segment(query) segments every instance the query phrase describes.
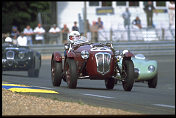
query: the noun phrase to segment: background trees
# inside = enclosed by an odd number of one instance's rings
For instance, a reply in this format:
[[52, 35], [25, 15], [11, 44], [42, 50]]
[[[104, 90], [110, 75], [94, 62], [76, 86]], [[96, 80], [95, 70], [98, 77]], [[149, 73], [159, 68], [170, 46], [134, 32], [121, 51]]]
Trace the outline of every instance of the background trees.
[[31, 25], [32, 28], [36, 27], [38, 22], [38, 13], [44, 13], [48, 15], [45, 15], [45, 20], [47, 20], [47, 23], [50, 24], [50, 20], [51, 12], [50, 8], [51, 6], [51, 2], [46, 2], [36, 1], [38, 2], [32, 1], [25, 1], [16, 2], [18, 1], [12, 2], [14, 1], [9, 1], [7, 2], [3, 1], [2, 4], [2, 33], [10, 32], [12, 27], [13, 26], [17, 26], [19, 31], [21, 31], [25, 28], [27, 24]]

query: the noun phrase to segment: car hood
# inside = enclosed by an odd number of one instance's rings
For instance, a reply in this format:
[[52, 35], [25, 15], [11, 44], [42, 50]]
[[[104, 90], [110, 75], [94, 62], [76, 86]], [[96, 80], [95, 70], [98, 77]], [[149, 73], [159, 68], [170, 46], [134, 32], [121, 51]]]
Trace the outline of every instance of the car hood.
[[97, 46], [96, 44], [92, 44], [88, 45], [90, 44], [86, 44], [84, 45], [79, 46], [75, 48], [74, 49], [75, 54], [76, 53], [80, 53], [81, 51], [86, 50], [90, 53], [104, 52], [108, 52], [112, 54], [112, 51], [109, 47], [105, 46], [99, 46], [101, 45]]

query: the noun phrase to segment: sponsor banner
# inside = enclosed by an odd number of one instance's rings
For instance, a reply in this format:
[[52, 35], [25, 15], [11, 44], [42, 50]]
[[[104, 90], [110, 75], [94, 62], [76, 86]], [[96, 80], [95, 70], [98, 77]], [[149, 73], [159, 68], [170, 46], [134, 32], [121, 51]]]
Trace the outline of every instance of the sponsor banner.
[[158, 13], [167, 13], [169, 11], [166, 9], [156, 9], [154, 10]]
[[102, 7], [100, 8], [96, 8], [96, 15], [101, 15], [114, 14], [114, 8], [110, 7]]

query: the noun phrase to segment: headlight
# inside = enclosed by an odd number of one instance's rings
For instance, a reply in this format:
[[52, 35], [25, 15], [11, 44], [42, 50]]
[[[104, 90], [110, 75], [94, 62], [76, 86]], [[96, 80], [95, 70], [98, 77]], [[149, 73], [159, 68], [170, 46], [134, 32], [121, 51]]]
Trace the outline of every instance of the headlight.
[[84, 59], [88, 59], [89, 55], [89, 52], [85, 50], [81, 51], [81, 57]]
[[151, 66], [148, 66], [148, 70], [151, 72], [154, 72], [155, 71], [155, 67], [153, 65], [149, 65]]
[[19, 52], [18, 56], [21, 60], [22, 59], [25, 57], [25, 52]]

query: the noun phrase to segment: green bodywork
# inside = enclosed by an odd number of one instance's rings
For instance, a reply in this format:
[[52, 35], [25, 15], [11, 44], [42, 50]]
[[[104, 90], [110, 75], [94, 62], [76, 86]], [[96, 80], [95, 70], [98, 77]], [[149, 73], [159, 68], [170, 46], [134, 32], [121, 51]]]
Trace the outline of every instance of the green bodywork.
[[[140, 59], [133, 57], [131, 58], [134, 64], [134, 68], [137, 68], [139, 70], [139, 74], [138, 78], [135, 78], [135, 81], [140, 81], [149, 80], [153, 78], [157, 73], [158, 68], [157, 67], [157, 61], [154, 60]], [[148, 69], [148, 67], [151, 65], [153, 65], [155, 68], [154, 72], [150, 72]], [[118, 64], [121, 70], [122, 68], [122, 58], [121, 58], [118, 63]]]

